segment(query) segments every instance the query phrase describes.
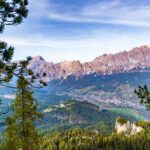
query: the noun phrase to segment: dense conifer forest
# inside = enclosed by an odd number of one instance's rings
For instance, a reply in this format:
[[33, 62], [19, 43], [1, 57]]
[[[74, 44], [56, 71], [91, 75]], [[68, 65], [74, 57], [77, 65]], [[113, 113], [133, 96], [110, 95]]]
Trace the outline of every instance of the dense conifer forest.
[[114, 131], [111, 135], [105, 136], [100, 135], [93, 132], [90, 132], [86, 130], [76, 129], [72, 129], [72, 130], [61, 133], [62, 132], [58, 132], [52, 135], [45, 135], [43, 139], [43, 143], [41, 145], [41, 149], [48, 150], [149, 150], [150, 144], [150, 122], [144, 122], [140, 121], [142, 122], [137, 122], [137, 124], [142, 126], [142, 127], [146, 130], [141, 133], [133, 136], [127, 137], [125, 135], [121, 134], [116, 134]]

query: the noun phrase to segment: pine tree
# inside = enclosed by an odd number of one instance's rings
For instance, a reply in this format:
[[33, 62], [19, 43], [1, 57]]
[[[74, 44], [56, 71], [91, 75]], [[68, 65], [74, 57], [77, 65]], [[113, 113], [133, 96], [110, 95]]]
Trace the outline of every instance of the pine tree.
[[28, 4], [28, 0], [0, 0], [0, 31], [1, 33], [4, 29], [5, 25], [16, 25], [21, 23], [23, 19], [27, 17], [28, 12], [27, 8], [26, 8]]
[[[27, 7], [28, 3], [28, 0], [0, 0], [0, 32], [3, 32], [6, 25], [15, 25], [20, 24], [23, 20], [23, 19], [27, 17], [28, 13]], [[13, 71], [16, 69], [16, 65], [15, 63], [11, 63], [11, 59], [12, 59], [14, 53], [14, 49], [12, 46], [8, 46], [7, 43], [0, 41], [0, 83], [2, 86], [5, 82], [9, 82], [12, 78], [14, 74], [13, 75]]]
[[16, 64], [11, 63], [13, 64], [10, 63], [10, 62], [13, 56], [14, 50], [15, 49], [11, 46], [8, 46], [7, 43], [3, 42], [0, 42], [0, 84], [3, 85], [5, 83], [10, 81], [13, 76], [13, 71], [16, 67]]
[[[8, 25], [15, 25], [20, 24], [23, 20], [23, 18], [26, 18], [28, 13], [27, 7], [28, 3], [28, 1], [26, 0], [0, 0], [0, 32], [2, 32], [3, 31], [5, 26]], [[12, 46], [8, 46], [6, 42], [0, 41], [0, 84], [2, 84], [5, 82], [9, 82], [13, 75], [13, 73], [12, 73], [16, 66], [16, 64], [11, 64], [10, 62], [12, 58], [14, 53], [14, 49]]]
[[[21, 61], [20, 64], [20, 68], [18, 69], [18, 73], [16, 73], [17, 78], [18, 76], [17, 85], [16, 98], [12, 104], [11, 107], [11, 111], [12, 109], [11, 115], [6, 121], [7, 126], [4, 133], [4, 137], [3, 142], [4, 140], [3, 149], [7, 149], [11, 148], [11, 150], [16, 150], [20, 149], [25, 150], [37, 150], [39, 149], [40, 137], [36, 128], [36, 121], [40, 116], [40, 115], [37, 110], [37, 104], [34, 98], [33, 97], [33, 93], [32, 89], [34, 82], [37, 78], [31, 70], [26, 68], [30, 59], [26, 60], [28, 61]], [[45, 85], [45, 84], [41, 79], [40, 81], [40, 85]], [[13, 143], [13, 147], [9, 147], [12, 145]]]
[[[11, 116], [6, 120], [6, 124], [7, 126], [4, 133], [3, 138], [3, 143], [2, 148], [8, 150], [16, 150], [20, 149], [27, 150], [37, 150], [38, 148], [39, 140], [39, 136], [37, 131], [35, 127], [36, 120], [39, 116], [39, 113], [37, 111], [37, 106], [36, 102], [33, 97], [33, 94], [32, 89], [34, 81], [39, 75], [34, 75], [34, 73], [29, 69], [27, 69], [27, 66], [30, 59], [28, 57], [27, 61], [22, 61], [19, 63], [11, 63], [11, 60], [13, 56], [14, 50], [13, 46], [8, 46], [7, 43], [0, 41], [0, 85], [7, 86], [5, 83], [10, 81], [14, 75], [18, 78], [17, 81], [16, 94], [16, 98], [13, 102], [11, 106]], [[16, 25], [21, 23], [23, 19], [27, 17], [28, 12], [27, 8], [28, 2], [28, 0], [0, 0], [0, 32], [4, 32], [3, 31], [6, 25]], [[45, 84], [41, 79], [40, 84], [40, 85], [44, 85]]]
[[150, 111], [150, 93], [146, 85], [145, 86], [141, 87], [143, 86], [139, 86], [138, 89], [135, 90], [135, 92], [140, 100], [141, 105], [142, 104], [145, 104], [147, 110]]
[[[23, 19], [27, 17], [28, 12], [27, 8], [28, 2], [27, 0], [0, 0], [0, 33], [3, 32], [5, 26], [8, 25], [16, 25], [21, 23]], [[14, 49], [12, 46], [8, 46], [6, 42], [0, 41], [0, 84], [1, 86], [5, 86], [9, 87], [9, 86], [5, 84], [10, 81], [12, 79], [14, 75], [14, 71], [17, 67], [17, 64], [13, 63], [11, 63], [12, 58], [14, 53]], [[1, 116], [1, 111], [0, 114]]]

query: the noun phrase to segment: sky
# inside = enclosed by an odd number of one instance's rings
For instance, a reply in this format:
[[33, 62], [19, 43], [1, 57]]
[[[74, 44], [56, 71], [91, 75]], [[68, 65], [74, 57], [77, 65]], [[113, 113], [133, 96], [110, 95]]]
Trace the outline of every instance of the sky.
[[26, 58], [28, 56], [41, 56], [47, 60], [55, 63], [66, 60], [80, 60], [81, 62], [90, 61], [96, 57], [106, 53], [115, 53], [126, 50], [130, 50], [135, 47], [146, 45], [150, 46], [150, 0], [29, 0], [29, 7], [28, 5], [29, 13], [28, 18], [24, 20], [23, 23], [14, 27], [10, 26], [6, 27], [4, 33], [0, 35], [0, 39], [7, 42], [11, 45], [15, 47], [14, 60], [18, 60]]

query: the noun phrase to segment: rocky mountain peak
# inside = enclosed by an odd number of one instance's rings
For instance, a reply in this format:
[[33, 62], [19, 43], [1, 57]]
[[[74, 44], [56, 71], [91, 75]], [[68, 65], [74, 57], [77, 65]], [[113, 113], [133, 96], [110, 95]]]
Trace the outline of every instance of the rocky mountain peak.
[[41, 61], [42, 60], [43, 62], [44, 58], [40, 56], [36, 56], [32, 58], [32, 61]]
[[92, 74], [105, 75], [117, 73], [121, 73], [135, 71], [145, 71], [143, 70], [148, 71], [150, 67], [150, 47], [143, 45], [145, 46], [137, 47], [128, 52], [126, 51], [114, 54], [105, 54], [94, 59], [93, 61], [89, 62], [82, 63], [79, 61], [65, 61], [55, 64], [51, 62], [47, 62], [40, 56], [35, 57], [31, 60], [29, 65], [34, 71], [39, 73], [46, 72], [47, 76], [45, 80], [50, 81], [54, 79], [64, 79], [71, 75], [78, 77], [88, 74]]

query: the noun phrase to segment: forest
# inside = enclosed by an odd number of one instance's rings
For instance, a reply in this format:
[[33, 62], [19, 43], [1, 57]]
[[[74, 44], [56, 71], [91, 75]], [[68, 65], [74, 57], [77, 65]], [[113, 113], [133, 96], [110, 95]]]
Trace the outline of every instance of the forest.
[[125, 135], [121, 134], [116, 134], [114, 131], [111, 135], [105, 136], [100, 135], [93, 132], [90, 132], [86, 130], [76, 129], [72, 129], [72, 130], [61, 133], [62, 132], [58, 132], [50, 136], [51, 135], [45, 135], [44, 140], [44, 141], [42, 144], [42, 149], [47, 150], [148, 150], [150, 146], [150, 122], [143, 122], [137, 122], [137, 124], [141, 126], [145, 129], [145, 131], [139, 134], [133, 136], [127, 137]]

